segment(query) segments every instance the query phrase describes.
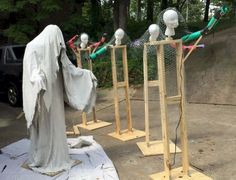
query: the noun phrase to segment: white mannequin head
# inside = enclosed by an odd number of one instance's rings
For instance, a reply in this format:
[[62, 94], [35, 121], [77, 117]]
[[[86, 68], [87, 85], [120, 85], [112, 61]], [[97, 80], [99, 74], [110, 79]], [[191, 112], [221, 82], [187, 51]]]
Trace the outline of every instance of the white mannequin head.
[[148, 29], [148, 30], [150, 34], [149, 41], [156, 41], [159, 35], [160, 31], [160, 29], [158, 25], [156, 24], [151, 24]]
[[163, 15], [163, 19], [165, 24], [166, 24], [167, 27], [166, 28], [165, 34], [168, 38], [172, 38], [170, 37], [175, 35], [175, 31], [174, 28], [177, 28], [179, 24], [178, 21], [178, 15], [176, 11], [172, 10], [167, 10]]
[[115, 44], [116, 46], [121, 45], [121, 41], [124, 36], [124, 30], [120, 28], [116, 30], [115, 35], [115, 37], [116, 41], [115, 39]]
[[80, 46], [82, 49], [86, 48], [88, 41], [88, 35], [86, 33], [82, 33], [80, 37], [81, 42]]

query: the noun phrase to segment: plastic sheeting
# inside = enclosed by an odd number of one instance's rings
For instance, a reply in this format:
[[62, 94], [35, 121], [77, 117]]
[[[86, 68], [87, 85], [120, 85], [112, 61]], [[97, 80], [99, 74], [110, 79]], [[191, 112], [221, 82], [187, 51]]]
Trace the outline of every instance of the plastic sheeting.
[[82, 141], [81, 140], [90, 142], [91, 145], [79, 149], [75, 148], [69, 148], [69, 153], [72, 159], [81, 161], [81, 163], [73, 167], [69, 170], [61, 173], [53, 177], [48, 176], [20, 167], [28, 160], [29, 139], [23, 139], [7, 146], [2, 149], [3, 154], [0, 155], [0, 179], [7, 180], [33, 180], [31, 179], [38, 180], [98, 180], [117, 180], [119, 179], [115, 168], [112, 162], [108, 157], [101, 146], [93, 140], [93, 136], [83, 136], [78, 138], [72, 138], [66, 139], [70, 147]]

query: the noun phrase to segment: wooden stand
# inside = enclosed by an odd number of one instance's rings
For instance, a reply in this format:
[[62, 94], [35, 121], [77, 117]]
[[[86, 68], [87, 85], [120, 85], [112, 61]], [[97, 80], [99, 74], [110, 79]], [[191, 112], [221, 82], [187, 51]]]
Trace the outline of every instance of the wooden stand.
[[[145, 44], [145, 48], [148, 45], [152, 45], [156, 46], [158, 56], [157, 60], [158, 68], [158, 73], [159, 81], [156, 81], [154, 84], [159, 86], [160, 102], [161, 113], [162, 129], [162, 138], [164, 154], [164, 172], [159, 173], [149, 176], [153, 179], [159, 179], [157, 180], [163, 179], [167, 180], [182, 179], [192, 179], [196, 180], [201, 179], [207, 180], [212, 179], [194, 170], [189, 167], [188, 151], [187, 134], [187, 130], [185, 122], [185, 111], [184, 106], [185, 108], [184, 87], [184, 62], [182, 56], [182, 40], [164, 40], [162, 41], [157, 41]], [[170, 104], [176, 104], [176, 103], [180, 105], [181, 110], [180, 123], [180, 133], [182, 156], [182, 166], [179, 168], [171, 169], [171, 165], [169, 137], [169, 126], [167, 116], [167, 105]], [[177, 81], [177, 95], [175, 96], [167, 97], [166, 89], [165, 66], [164, 49], [164, 45], [169, 45], [171, 44], [175, 44], [176, 50], [176, 59]], [[146, 77], [146, 81], [149, 84], [153, 84], [148, 82]], [[146, 99], [148, 97], [146, 93]], [[147, 120], [147, 125], [149, 125]], [[149, 140], [149, 137], [146, 138]], [[148, 106], [144, 106], [147, 108]]]
[[[145, 134], [146, 132], [145, 142], [138, 142], [137, 144], [139, 148], [142, 152], [144, 156], [156, 155], [163, 154], [164, 152], [163, 145], [163, 141], [150, 141], [149, 122], [149, 103], [148, 88], [151, 87], [158, 87], [160, 92], [162, 87], [161, 84], [165, 85], [165, 83], [164, 74], [159, 74], [161, 73], [159, 69], [160, 69], [160, 63], [157, 63], [157, 67], [158, 71], [157, 77], [159, 77], [159, 79], [150, 81], [148, 79], [148, 67], [147, 48], [149, 46], [153, 46], [149, 43], [145, 43], [144, 45], [143, 58], [144, 79], [144, 95], [145, 115]], [[170, 153], [175, 153], [175, 144], [171, 141], [169, 141]], [[182, 152], [181, 151], [177, 146], [176, 148], [176, 153]], [[163, 95], [166, 96], [166, 93]], [[154, 46], [156, 46], [156, 44], [153, 45]], [[157, 51], [157, 55], [159, 55], [158, 53]], [[164, 94], [160, 94], [160, 96], [162, 95]]]
[[[128, 72], [126, 44], [121, 46], [110, 46], [111, 50], [112, 73], [113, 82], [114, 100], [115, 109], [115, 113], [116, 131], [112, 133], [108, 134], [111, 136], [115, 138], [119, 139], [123, 141], [127, 141], [133, 139], [145, 136], [144, 132], [139, 130], [133, 129], [132, 125], [131, 110], [130, 100], [129, 93], [129, 85]], [[119, 103], [118, 88], [123, 88], [125, 89], [126, 109], [127, 129], [121, 131], [120, 122]], [[116, 63], [115, 52], [117, 49], [121, 49], [122, 51], [123, 72], [124, 77], [124, 81], [122, 82], [118, 82], [117, 77]]]
[[[112, 123], [107, 122], [103, 121], [97, 119], [96, 114], [96, 110], [94, 106], [92, 111], [93, 113], [93, 120], [88, 122], [87, 121], [87, 117], [85, 112], [82, 112], [82, 123], [77, 125], [77, 126], [88, 130], [92, 130], [100, 128], [111, 125]], [[81, 68], [83, 67], [81, 59], [81, 55], [82, 51], [83, 51], [88, 54], [88, 57], [91, 53], [91, 48], [89, 48], [81, 49], [77, 48], [77, 52], [73, 52], [76, 54], [77, 60], [77, 66]], [[92, 72], [92, 63], [91, 59], [88, 58], [88, 67]]]

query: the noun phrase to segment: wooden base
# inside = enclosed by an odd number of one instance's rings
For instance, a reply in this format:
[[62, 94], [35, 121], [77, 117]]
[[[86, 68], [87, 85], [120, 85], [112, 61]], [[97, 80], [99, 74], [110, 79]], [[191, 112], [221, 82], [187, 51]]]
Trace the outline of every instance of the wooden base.
[[[53, 172], [43, 173], [39, 173], [45, 175], [52, 177], [57, 175], [65, 171], [66, 170], [60, 170], [62, 171]], [[24, 163], [24, 165], [23, 163], [21, 167], [29, 170], [34, 171], [31, 167], [29, 167], [27, 163]], [[73, 167], [81, 163], [81, 161], [79, 160], [75, 160], [72, 166]], [[36, 173], [38, 173], [37, 171]]]
[[75, 126], [77, 125], [73, 126], [73, 131], [68, 131], [67, 130], [66, 135], [80, 135], [80, 132], [77, 126]]
[[138, 130], [134, 129], [131, 130], [133, 131], [128, 131], [128, 129], [121, 131], [121, 134], [117, 134], [116, 132], [110, 133], [108, 135], [118, 139], [122, 141], [127, 141], [138, 138], [143, 137], [145, 136], [145, 132], [143, 131]]
[[[157, 155], [164, 154], [163, 143], [163, 141], [151, 141], [150, 140], [149, 145], [148, 147], [146, 142], [138, 142], [137, 144], [139, 148], [142, 152], [144, 156], [146, 156]], [[175, 145], [171, 140], [169, 144], [170, 149], [170, 153], [175, 153]], [[176, 153], [180, 153], [181, 151], [177, 146], [176, 149]]]
[[[213, 179], [205, 175], [204, 174], [197, 171], [192, 168], [189, 169], [189, 174], [188, 176], [184, 176], [182, 172], [182, 167], [177, 168], [173, 169], [171, 171], [171, 178], [170, 178], [168, 179], [174, 180], [211, 180]], [[162, 173], [158, 173], [150, 175], [151, 179], [156, 180], [165, 180], [169, 178], [166, 178], [165, 176], [165, 172], [160, 172]]]
[[107, 126], [111, 125], [112, 123], [107, 122], [99, 120], [96, 121], [98, 122], [91, 121], [87, 122], [87, 125], [82, 124], [78, 124], [77, 126], [88, 130], [93, 130]]

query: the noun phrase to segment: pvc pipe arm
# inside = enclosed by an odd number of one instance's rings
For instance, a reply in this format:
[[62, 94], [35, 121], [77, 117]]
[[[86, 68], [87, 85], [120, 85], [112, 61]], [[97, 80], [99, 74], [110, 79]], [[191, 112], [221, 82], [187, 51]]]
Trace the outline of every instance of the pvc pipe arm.
[[89, 58], [90, 56], [90, 60], [91, 58], [92, 60], [96, 59], [96, 57], [106, 52], [107, 50], [107, 46], [105, 46], [101, 48], [94, 53], [90, 54]]

